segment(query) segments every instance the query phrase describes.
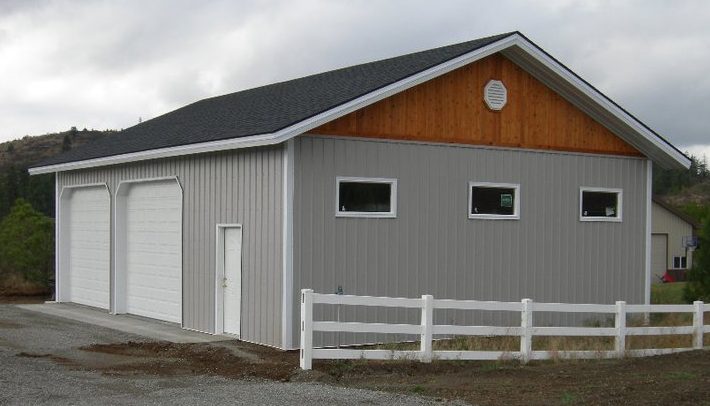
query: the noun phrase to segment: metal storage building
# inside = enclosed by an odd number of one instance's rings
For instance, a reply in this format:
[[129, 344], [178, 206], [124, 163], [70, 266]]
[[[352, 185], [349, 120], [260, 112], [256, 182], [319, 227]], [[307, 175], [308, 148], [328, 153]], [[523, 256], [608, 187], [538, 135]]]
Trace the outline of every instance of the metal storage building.
[[667, 270], [684, 270], [692, 268], [694, 245], [694, 237], [699, 226], [695, 221], [667, 204], [659, 198], [653, 196], [652, 203], [652, 272], [654, 282], [661, 282], [661, 278]]
[[[676, 148], [519, 33], [514, 32], [351, 67], [199, 101], [36, 165], [31, 174], [56, 172], [57, 226], [57, 299], [179, 323], [186, 328], [217, 334], [233, 334], [244, 340], [286, 349], [298, 347], [298, 293], [303, 287], [325, 292], [341, 289], [350, 294], [413, 296], [429, 293], [439, 297], [514, 300], [524, 296], [546, 301], [583, 302], [649, 302], [651, 271], [651, 162], [667, 167], [688, 167], [690, 161]], [[372, 319], [407, 317], [390, 311], [371, 311], [363, 316]]]

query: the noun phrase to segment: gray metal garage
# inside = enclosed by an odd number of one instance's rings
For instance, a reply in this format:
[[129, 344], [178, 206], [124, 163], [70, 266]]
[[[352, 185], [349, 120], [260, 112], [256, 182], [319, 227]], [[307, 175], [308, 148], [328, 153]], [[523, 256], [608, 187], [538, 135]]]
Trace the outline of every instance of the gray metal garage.
[[[415, 297], [425, 293], [452, 299], [518, 300], [525, 297], [552, 302], [649, 302], [651, 265], [651, 163], [675, 168], [688, 167], [690, 160], [674, 147], [523, 36], [514, 32], [342, 69], [199, 101], [50, 159], [30, 169], [31, 174], [56, 172], [58, 218], [57, 251], [58, 299], [181, 324], [186, 329], [236, 336], [243, 340], [288, 349], [298, 347], [298, 292], [303, 288], [359, 294]], [[386, 310], [369, 312], [367, 318], [395, 320], [403, 315]], [[454, 324], [470, 322], [468, 318], [448, 315]]]

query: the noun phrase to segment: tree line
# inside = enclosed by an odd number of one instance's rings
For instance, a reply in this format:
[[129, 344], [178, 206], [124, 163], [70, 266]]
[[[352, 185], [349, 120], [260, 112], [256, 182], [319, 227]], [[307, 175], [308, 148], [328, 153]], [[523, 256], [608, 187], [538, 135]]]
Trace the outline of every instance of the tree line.
[[10, 294], [37, 293], [48, 287], [54, 270], [54, 183], [54, 174], [46, 174], [29, 177], [26, 168], [11, 165], [0, 171], [0, 294], [4, 292]]

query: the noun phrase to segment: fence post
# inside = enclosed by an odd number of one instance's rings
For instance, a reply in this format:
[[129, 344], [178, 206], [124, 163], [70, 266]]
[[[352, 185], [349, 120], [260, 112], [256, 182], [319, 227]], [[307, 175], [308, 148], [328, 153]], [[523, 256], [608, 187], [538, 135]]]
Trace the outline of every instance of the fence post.
[[615, 325], [616, 330], [615, 345], [615, 351], [618, 358], [622, 358], [625, 356], [626, 346], [626, 301], [618, 301], [616, 302]]
[[301, 325], [300, 354], [300, 365], [301, 369], [306, 370], [312, 369], [312, 341], [313, 335], [312, 324], [313, 318], [312, 314], [313, 310], [313, 289], [303, 289], [301, 292]]
[[521, 362], [525, 364], [530, 360], [532, 352], [532, 336], [533, 316], [532, 305], [533, 301], [530, 299], [522, 299], [521, 326], [520, 348], [521, 358]]
[[432, 361], [433, 347], [433, 301], [434, 299], [432, 295], [422, 295], [421, 327], [422, 328], [420, 342], [421, 362], [428, 363]]
[[704, 302], [700, 301], [694, 301], [695, 311], [693, 317], [693, 324], [694, 328], [693, 341], [693, 349], [703, 349], [704, 321]]

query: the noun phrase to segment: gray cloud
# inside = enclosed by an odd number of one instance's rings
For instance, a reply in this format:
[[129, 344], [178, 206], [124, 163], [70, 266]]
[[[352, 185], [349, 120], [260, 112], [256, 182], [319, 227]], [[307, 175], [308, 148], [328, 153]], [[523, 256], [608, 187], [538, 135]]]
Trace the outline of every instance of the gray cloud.
[[331, 69], [517, 29], [680, 147], [709, 144], [707, 107], [710, 103], [710, 81], [706, 73], [710, 65], [710, 3], [701, 1], [576, 1], [568, 0], [528, 1], [500, 1], [493, 4], [457, 0], [442, 2], [396, 0], [387, 2], [304, 0], [299, 2], [283, 0], [243, 2], [223, 1], [54, 1], [0, 1], [0, 140], [64, 129], [69, 127], [122, 128], [135, 124], [140, 116], [147, 119], [202, 98]]

